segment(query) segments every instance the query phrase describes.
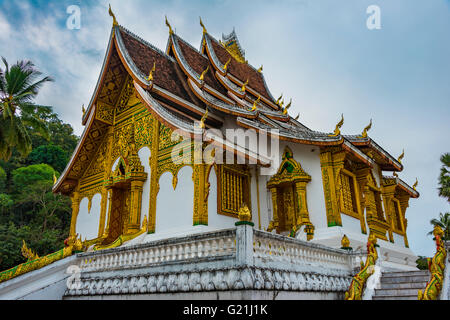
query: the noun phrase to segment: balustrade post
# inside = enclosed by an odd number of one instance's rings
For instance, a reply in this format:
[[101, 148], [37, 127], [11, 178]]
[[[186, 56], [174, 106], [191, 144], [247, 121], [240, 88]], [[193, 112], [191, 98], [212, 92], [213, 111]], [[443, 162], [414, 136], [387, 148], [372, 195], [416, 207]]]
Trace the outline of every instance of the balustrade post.
[[242, 265], [253, 265], [253, 231], [254, 223], [247, 221], [240, 221], [236, 223], [236, 258], [237, 264]]

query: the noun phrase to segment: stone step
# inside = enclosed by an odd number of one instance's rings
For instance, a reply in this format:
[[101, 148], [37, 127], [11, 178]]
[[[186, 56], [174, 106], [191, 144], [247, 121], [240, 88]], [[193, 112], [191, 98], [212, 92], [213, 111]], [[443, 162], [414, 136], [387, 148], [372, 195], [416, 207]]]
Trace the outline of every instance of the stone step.
[[418, 290], [423, 290], [425, 287], [421, 288], [407, 289], [376, 289], [375, 294], [375, 296], [416, 296], [417, 298]]
[[380, 280], [380, 283], [409, 283], [413, 282], [415, 283], [428, 282], [429, 278], [430, 278], [429, 275], [425, 276], [409, 276], [389, 277], [385, 277], [383, 274]]
[[389, 277], [408, 276], [425, 276], [430, 274], [428, 270], [418, 270], [414, 271], [397, 271], [387, 272], [383, 272], [383, 276]]
[[391, 283], [381, 282], [380, 285], [380, 289], [421, 289], [426, 287], [427, 283], [428, 282], [425, 281], [421, 282], [409, 282]]

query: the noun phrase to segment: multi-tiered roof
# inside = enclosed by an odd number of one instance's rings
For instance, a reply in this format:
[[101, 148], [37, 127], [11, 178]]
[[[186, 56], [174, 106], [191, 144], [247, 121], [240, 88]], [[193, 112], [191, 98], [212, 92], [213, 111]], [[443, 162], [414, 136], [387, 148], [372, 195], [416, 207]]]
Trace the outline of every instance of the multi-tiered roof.
[[[118, 24], [115, 18], [105, 58], [99, 79], [92, 98], [82, 120], [85, 129], [78, 145], [69, 163], [54, 187], [54, 191], [69, 194], [74, 188], [86, 169], [85, 163], [89, 163], [99, 145], [101, 138], [112, 123], [98, 120], [96, 116], [99, 112], [108, 113], [108, 109], [113, 110], [118, 103], [127, 81], [131, 81], [140, 100], [157, 119], [165, 125], [173, 129], [178, 129], [189, 135], [194, 135], [194, 123], [202, 118], [208, 109], [208, 115], [205, 122], [206, 128], [222, 128], [230, 125], [229, 118], [234, 122], [233, 126], [265, 131], [277, 128], [280, 139], [292, 142], [320, 146], [341, 146], [356, 158], [370, 165], [377, 163], [383, 171], [402, 171], [403, 165], [367, 136], [345, 136], [338, 133], [324, 133], [311, 130], [288, 114], [287, 110], [280, 98], [276, 100], [270, 92], [263, 75], [262, 68], [256, 69], [245, 60], [245, 54], [234, 31], [219, 41], [207, 32], [204, 26], [200, 49], [196, 49], [176, 34], [166, 20], [169, 30], [169, 36], [166, 51], [162, 51]], [[409, 187], [411, 194], [416, 194], [415, 190]], [[257, 160], [263, 163], [264, 159], [260, 158], [256, 155]]]

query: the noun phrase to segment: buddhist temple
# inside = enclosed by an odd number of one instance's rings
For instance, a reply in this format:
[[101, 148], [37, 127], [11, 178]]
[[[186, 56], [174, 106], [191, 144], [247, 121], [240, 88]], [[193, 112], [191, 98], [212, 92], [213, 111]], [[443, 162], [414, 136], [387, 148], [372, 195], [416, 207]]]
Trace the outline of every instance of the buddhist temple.
[[[67, 166], [53, 187], [53, 192], [70, 196], [72, 203], [70, 237], [80, 239], [83, 248], [79, 260], [82, 276], [94, 272], [86, 281], [97, 281], [94, 287], [66, 291], [66, 297], [130, 294], [134, 291], [94, 291], [100, 287], [105, 288], [109, 280], [102, 280], [101, 267], [109, 268], [120, 252], [131, 252], [119, 269], [122, 277], [127, 265], [168, 261], [184, 261], [176, 271], [155, 272], [155, 290], [147, 277], [149, 271], [116, 287], [132, 288], [134, 281], [142, 294], [168, 292], [249, 289], [247, 297], [267, 297], [255, 295], [256, 290], [269, 289], [265, 265], [271, 265], [272, 278], [278, 278], [274, 270], [288, 270], [299, 279], [301, 272], [307, 272], [305, 289], [293, 284], [291, 276], [280, 273], [281, 289], [286, 291], [286, 296], [295, 291], [326, 291], [335, 294], [324, 298], [342, 298], [358, 264], [354, 252], [364, 252], [369, 234], [376, 240], [382, 270], [415, 270], [417, 258], [409, 247], [407, 233], [407, 210], [411, 198], [419, 198], [419, 192], [399, 177], [403, 167], [401, 159], [393, 156], [368, 135], [373, 121], [358, 133], [344, 134], [344, 115], [336, 114], [337, 125], [328, 132], [319, 132], [305, 126], [298, 117], [292, 117], [289, 110], [296, 102], [270, 91], [265, 79], [262, 66], [254, 66], [248, 61], [235, 30], [220, 37], [210, 34], [201, 20], [199, 30], [203, 35], [198, 48], [178, 36], [166, 16], [168, 38], [165, 50], [161, 50], [118, 23], [110, 8], [113, 23], [105, 57], [96, 87], [81, 119], [84, 129], [80, 141]], [[216, 273], [210, 275], [212, 290], [199, 279], [200, 289], [192, 289], [191, 259], [209, 256], [217, 257], [209, 262]], [[317, 253], [308, 271], [300, 271], [302, 246]], [[251, 285], [246, 283], [244, 271], [231, 266], [251, 265]], [[233, 280], [221, 285], [217, 279], [226, 272], [230, 280], [233, 276], [229, 270], [240, 270]], [[156, 256], [148, 260], [140, 248], [152, 251]], [[269, 260], [290, 252], [289, 260]], [[186, 286], [181, 285], [182, 272], [188, 272]], [[157, 286], [159, 276], [168, 284]], [[242, 244], [249, 231], [253, 238]], [[226, 264], [231, 256], [235, 264]]]

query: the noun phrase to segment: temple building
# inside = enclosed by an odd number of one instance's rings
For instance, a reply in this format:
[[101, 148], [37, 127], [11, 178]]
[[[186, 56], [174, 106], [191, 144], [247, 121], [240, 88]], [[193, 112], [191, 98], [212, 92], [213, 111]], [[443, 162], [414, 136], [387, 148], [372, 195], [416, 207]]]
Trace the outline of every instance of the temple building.
[[[287, 113], [291, 103], [285, 105], [281, 97], [276, 100], [269, 90], [261, 68], [254, 68], [245, 58], [245, 53], [234, 31], [218, 40], [209, 34], [202, 22], [203, 36], [198, 50], [176, 34], [166, 19], [169, 32], [166, 51], [160, 50], [117, 23], [115, 18], [101, 73], [92, 98], [81, 119], [85, 129], [68, 165], [52, 191], [71, 196], [73, 208], [70, 235], [78, 234], [89, 243], [90, 249], [96, 250], [233, 227], [243, 206], [249, 207], [255, 228], [340, 249], [344, 233], [354, 248], [363, 247], [370, 232], [375, 234], [386, 253], [386, 267], [401, 269], [414, 268], [416, 257], [408, 247], [406, 211], [410, 198], [418, 198], [418, 192], [395, 174], [403, 170], [401, 159], [395, 159], [368, 135], [371, 124], [360, 134], [345, 135], [340, 132], [344, 117], [331, 134], [311, 130]], [[272, 141], [270, 155], [256, 146], [253, 139], [238, 140], [243, 134], [249, 136], [251, 131], [258, 138], [264, 134]], [[277, 163], [271, 175], [260, 172]], [[231, 130], [237, 133], [235, 142], [229, 138]], [[200, 152], [200, 162], [193, 158]], [[225, 161], [226, 154], [233, 161]], [[174, 161], [174, 153], [180, 161]]]
[[[298, 298], [342, 299], [359, 265], [358, 252], [365, 256], [367, 239], [379, 245], [377, 262], [383, 271], [416, 270], [416, 257], [408, 245], [406, 212], [411, 198], [418, 198], [417, 182], [411, 187], [399, 177], [404, 153], [396, 159], [368, 135], [372, 122], [359, 134], [345, 135], [340, 132], [345, 120], [343, 115], [331, 133], [313, 131], [288, 113], [293, 102], [282, 97], [274, 98], [266, 83], [262, 67], [253, 67], [247, 60], [235, 31], [218, 39], [209, 34], [201, 20], [203, 33], [199, 50], [177, 35], [166, 18], [169, 33], [166, 49], [162, 51], [119, 24], [110, 8], [113, 24], [101, 72], [89, 105], [83, 110], [82, 123], [85, 127], [80, 140], [66, 168], [54, 185], [53, 192], [71, 196], [72, 207], [70, 252], [85, 251], [43, 269], [42, 288], [56, 287], [47, 297], [117, 297], [138, 294], [161, 297], [170, 292], [181, 297], [189, 292], [199, 298], [251, 299]], [[56, 286], [55, 273], [60, 272], [61, 280], [68, 275], [62, 271], [70, 264], [77, 264], [81, 271], [81, 286]], [[10, 285], [0, 284], [0, 297], [23, 298], [27, 280], [13, 279]], [[15, 277], [15, 269], [3, 273], [3, 280]], [[217, 295], [201, 295], [210, 291]]]

